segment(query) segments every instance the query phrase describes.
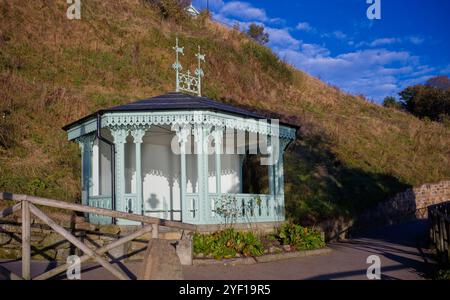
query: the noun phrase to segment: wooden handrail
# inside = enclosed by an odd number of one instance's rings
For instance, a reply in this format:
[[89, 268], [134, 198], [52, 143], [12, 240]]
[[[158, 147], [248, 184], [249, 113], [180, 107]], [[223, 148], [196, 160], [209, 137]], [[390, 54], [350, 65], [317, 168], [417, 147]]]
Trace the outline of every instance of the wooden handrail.
[[[159, 239], [159, 226], [161, 226], [188, 231], [196, 231], [196, 225], [187, 224], [138, 215], [70, 203], [38, 197], [0, 192], [0, 200], [10, 200], [20, 202], [13, 206], [0, 211], [0, 217], [6, 217], [18, 211], [22, 210], [22, 278], [12, 273], [7, 275], [11, 278], [19, 278], [29, 280], [31, 279], [31, 214], [37, 217], [72, 244], [84, 252], [84, 256], [80, 258], [80, 263], [88, 260], [93, 259], [116, 277], [123, 280], [130, 279], [123, 271], [112, 265], [110, 261], [103, 257], [109, 251], [135, 239], [151, 231], [153, 239]], [[92, 249], [85, 244], [64, 228], [55, 222], [39, 209], [35, 205], [45, 206], [99, 215], [143, 223], [147, 225], [133, 233], [100, 248]], [[42, 274], [34, 279], [48, 279], [62, 272], [68, 268], [70, 264], [64, 264]]]
[[197, 227], [195, 225], [172, 221], [155, 218], [146, 216], [138, 215], [122, 212], [76, 204], [33, 196], [24, 195], [1, 192], [0, 195], [0, 199], [16, 201], [26, 201], [34, 204], [75, 211], [100, 215], [119, 219], [123, 219], [148, 224], [154, 224], [165, 227], [191, 231], [196, 231]]
[[[154, 225], [149, 225], [139, 230], [134, 233], [127, 236], [119, 239], [115, 241], [110, 244], [97, 249], [95, 250], [96, 254], [101, 255], [105, 254], [110, 251], [118, 247], [127, 242], [129, 242], [142, 236], [147, 233], [152, 231], [152, 226]], [[64, 264], [53, 269], [49, 271], [34, 278], [34, 280], [45, 280], [57, 275], [66, 270], [71, 264]], [[85, 255], [80, 258], [80, 263], [83, 263], [89, 260], [92, 257], [88, 255]]]

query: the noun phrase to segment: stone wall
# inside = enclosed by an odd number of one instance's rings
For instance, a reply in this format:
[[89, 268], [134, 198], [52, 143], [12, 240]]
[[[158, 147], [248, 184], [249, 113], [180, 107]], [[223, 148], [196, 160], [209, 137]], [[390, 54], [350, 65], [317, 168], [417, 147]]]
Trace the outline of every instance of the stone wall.
[[443, 181], [435, 184], [426, 184], [419, 187], [412, 188], [395, 196], [387, 201], [381, 203], [358, 218], [358, 224], [363, 225], [367, 224], [378, 225], [385, 225], [394, 224], [405, 220], [418, 219], [427, 219], [428, 207], [437, 204], [450, 201], [450, 181]]
[[[40, 221], [33, 218], [31, 228], [31, 251], [32, 259], [52, 261], [66, 261], [67, 257], [71, 255], [82, 255], [81, 251], [72, 245], [64, 238], [55, 232], [48, 226], [39, 222]], [[95, 225], [84, 222], [82, 218], [75, 221], [64, 221], [58, 220], [50, 215], [59, 224], [93, 249], [99, 247], [109, 244], [112, 241], [136, 231], [139, 227], [133, 226], [99, 225]], [[0, 220], [0, 259], [21, 259], [21, 230], [20, 217], [6, 219]], [[151, 232], [137, 239], [127, 243], [109, 252], [112, 257], [123, 259], [126, 261], [143, 260], [147, 244], [151, 237]], [[161, 239], [177, 242], [182, 238], [182, 231], [174, 231], [161, 227], [159, 231], [159, 235]]]

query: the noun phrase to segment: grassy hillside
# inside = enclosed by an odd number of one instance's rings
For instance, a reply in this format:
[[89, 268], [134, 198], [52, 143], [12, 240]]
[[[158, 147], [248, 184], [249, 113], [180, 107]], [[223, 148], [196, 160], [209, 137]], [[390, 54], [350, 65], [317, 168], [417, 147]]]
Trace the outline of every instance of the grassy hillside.
[[205, 95], [218, 100], [275, 111], [286, 119], [302, 126], [300, 138], [291, 147], [287, 158], [286, 183], [288, 214], [307, 223], [339, 214], [351, 214], [409, 186], [450, 178], [450, 130], [436, 123], [421, 121], [409, 115], [372, 104], [359, 97], [349, 95], [283, 63], [268, 49], [255, 44], [240, 33], [212, 23], [203, 18], [192, 20], [182, 17], [164, 19], [159, 12], [138, 0], [112, 1], [89, 0], [82, 3], [82, 19], [70, 21], [66, 17], [66, 1], [39, 0], [33, 1], [8, 0], [0, 2], [0, 190], [46, 196], [74, 202], [80, 197], [79, 179], [80, 163], [78, 146], [67, 142], [62, 126], [96, 110], [173, 90], [173, 72], [170, 67], [174, 60], [172, 48], [177, 33], [187, 53], [182, 62], [185, 68], [191, 63], [198, 43], [207, 55], [205, 86]]

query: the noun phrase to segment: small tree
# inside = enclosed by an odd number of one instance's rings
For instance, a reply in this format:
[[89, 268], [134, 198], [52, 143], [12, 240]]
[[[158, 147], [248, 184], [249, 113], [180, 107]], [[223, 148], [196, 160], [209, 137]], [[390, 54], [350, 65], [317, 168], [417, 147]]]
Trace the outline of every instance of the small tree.
[[450, 78], [447, 76], [437, 76], [433, 77], [428, 80], [427, 81], [425, 85], [428, 86], [443, 90], [450, 90]]
[[251, 23], [246, 33], [249, 37], [253, 39], [260, 44], [263, 45], [267, 44], [269, 41], [269, 35], [265, 30], [264, 26]]
[[397, 101], [395, 97], [389, 96], [385, 98], [383, 102], [383, 106], [387, 108], [391, 108], [401, 110], [403, 109], [403, 107], [401, 103]]
[[399, 93], [404, 108], [412, 114], [420, 118], [428, 118], [434, 121], [441, 121], [450, 115], [450, 90], [444, 90], [429, 86], [421, 85], [418, 85], [409, 87]]

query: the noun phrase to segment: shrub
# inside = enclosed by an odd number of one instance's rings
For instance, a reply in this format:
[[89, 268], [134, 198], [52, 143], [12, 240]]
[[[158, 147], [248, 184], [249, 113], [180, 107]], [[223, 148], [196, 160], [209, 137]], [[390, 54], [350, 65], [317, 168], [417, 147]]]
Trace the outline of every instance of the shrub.
[[383, 106], [387, 108], [391, 108], [395, 109], [402, 110], [403, 108], [401, 103], [397, 101], [395, 97], [389, 96], [390, 97], [386, 97], [383, 102]]
[[267, 44], [269, 41], [269, 35], [265, 30], [264, 26], [251, 23], [246, 33], [249, 37], [253, 39], [260, 44], [263, 45]]
[[303, 227], [292, 223], [288, 223], [283, 225], [278, 233], [274, 235], [269, 235], [262, 237], [258, 236], [251, 232], [238, 232], [232, 228], [210, 234], [205, 234], [195, 233], [193, 242], [195, 255], [202, 254], [206, 256], [213, 256], [215, 259], [232, 258], [239, 254], [248, 257], [255, 257], [262, 256], [267, 248], [271, 246], [279, 246], [280, 244], [293, 246], [297, 250], [311, 250], [325, 247], [325, 243], [320, 232], [316, 230]]
[[442, 121], [443, 117], [450, 115], [450, 90], [444, 90], [429, 86], [419, 85], [409, 87], [399, 93], [403, 105], [406, 110], [417, 117], [422, 118], [428, 118], [434, 121]]
[[280, 229], [279, 233], [279, 237], [283, 245], [289, 245], [293, 246], [298, 250], [309, 250], [321, 248], [325, 247], [325, 243], [321, 234], [319, 230], [310, 229], [291, 223], [285, 223]]
[[238, 232], [233, 229], [228, 229], [226, 230], [210, 234], [202, 234], [196, 233], [194, 236], [194, 253], [197, 255], [201, 253], [207, 256], [212, 255], [216, 259], [231, 258], [236, 256], [237, 253], [249, 257], [254, 257], [263, 255], [264, 251], [263, 245], [259, 237], [251, 232]]
[[4, 115], [4, 113], [0, 112], [0, 148], [9, 149], [13, 147], [16, 143], [16, 139], [15, 132], [16, 132], [14, 124], [5, 120], [6, 118]]
[[448, 270], [440, 270], [437, 275], [437, 280], [450, 280], [450, 269], [446, 269]]
[[183, 23], [188, 19], [188, 15], [185, 9], [191, 2], [187, 0], [148, 0], [148, 3], [155, 6], [159, 11], [160, 14], [163, 19], [170, 19], [178, 23]]

